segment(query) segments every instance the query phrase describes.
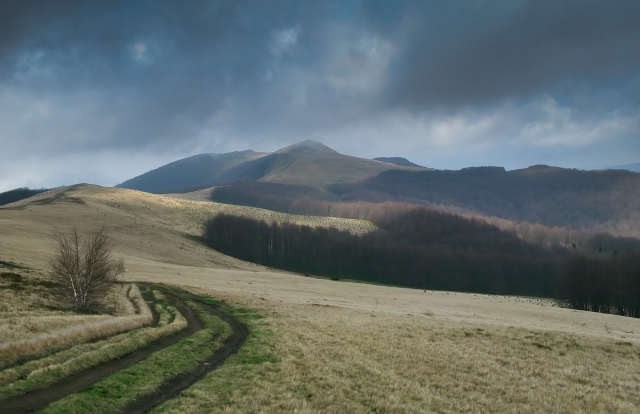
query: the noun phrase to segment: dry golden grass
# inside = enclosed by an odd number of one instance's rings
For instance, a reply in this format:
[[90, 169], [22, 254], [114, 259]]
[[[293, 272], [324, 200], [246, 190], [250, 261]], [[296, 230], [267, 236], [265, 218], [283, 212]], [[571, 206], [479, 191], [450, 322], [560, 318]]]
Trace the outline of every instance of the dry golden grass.
[[221, 298], [236, 306], [261, 309], [269, 317], [264, 321], [274, 333], [265, 340], [278, 362], [250, 366], [227, 364], [159, 411], [161, 412], [452, 412], [635, 412], [640, 400], [640, 321], [636, 319], [562, 309], [549, 300], [402, 289], [273, 273], [176, 267], [133, 262], [130, 267], [141, 278], [168, 283], [186, 283], [197, 292]]
[[[226, 364], [161, 410], [175, 412], [530, 412], [636, 412], [640, 402], [640, 319], [560, 309], [550, 301], [538, 299], [424, 291], [304, 277], [243, 262], [205, 248], [187, 235], [199, 235], [199, 226], [217, 207], [130, 191], [81, 186], [51, 204], [24, 203], [20, 210], [0, 209], [1, 260], [15, 262], [38, 272], [48, 251], [47, 236], [53, 228], [67, 229], [76, 223], [81, 231], [106, 223], [114, 239], [117, 255], [123, 255], [127, 264], [126, 279], [181, 285], [225, 300], [232, 305], [257, 309], [268, 317], [261, 322], [272, 334], [250, 339], [274, 354], [273, 360], [257, 364]], [[353, 221], [342, 221], [348, 227]]]
[[[127, 292], [131, 289], [130, 285], [116, 285], [107, 294], [107, 300], [111, 313], [103, 315], [80, 314], [62, 310], [58, 311], [46, 308], [17, 310], [18, 303], [12, 305], [14, 312], [0, 312], [0, 331], [6, 332], [0, 339], [0, 344], [17, 341], [30, 338], [37, 334], [48, 334], [66, 328], [85, 324], [97, 323], [111, 318], [115, 316], [130, 316], [136, 314], [136, 308], [132, 300], [127, 297]], [[10, 290], [0, 291], [0, 299], [6, 299], [5, 306], [13, 300], [20, 299], [19, 305], [33, 307], [35, 303], [29, 303]], [[55, 306], [55, 301], [50, 299], [45, 302], [51, 306]], [[38, 291], [38, 295], [46, 295], [48, 291]]]
[[[21, 339], [0, 343], [0, 369], [10, 366], [21, 360], [44, 356], [52, 352], [94, 339], [113, 335], [150, 324], [154, 320], [150, 309], [141, 296], [137, 285], [129, 285], [127, 289], [127, 295], [136, 308], [136, 313], [125, 316], [88, 316], [84, 315], [74, 316], [46, 316], [14, 318], [4, 319], [5, 325], [13, 326], [13, 331], [21, 333], [12, 335]], [[35, 334], [27, 335], [31, 332], [36, 332]]]
[[91, 231], [105, 224], [113, 241], [116, 257], [123, 257], [126, 264], [128, 257], [142, 257], [164, 262], [195, 266], [245, 269], [249, 267], [246, 263], [210, 250], [188, 236], [201, 236], [202, 226], [207, 219], [220, 212], [255, 217], [269, 221], [292, 222], [312, 226], [325, 226], [358, 233], [371, 231], [375, 227], [368, 222], [335, 218], [295, 216], [254, 208], [177, 199], [124, 189], [106, 188], [90, 185], [79, 185], [43, 193], [26, 200], [0, 207], [0, 232], [3, 236], [0, 242], [0, 260], [15, 262], [43, 275], [46, 269], [46, 258], [52, 254], [51, 237], [53, 230], [67, 231], [75, 225], [80, 232]]
[[452, 323], [448, 320], [426, 315], [402, 315], [319, 305], [292, 305], [282, 302], [266, 302], [269, 316], [264, 322], [274, 333], [263, 340], [273, 354], [272, 362], [250, 365], [231, 362], [208, 376], [179, 397], [156, 410], [163, 413], [271, 413], [288, 412], [357, 413], [380, 412], [388, 413], [531, 412], [637, 412], [640, 401], [639, 345], [557, 332], [498, 326], [481, 323]]

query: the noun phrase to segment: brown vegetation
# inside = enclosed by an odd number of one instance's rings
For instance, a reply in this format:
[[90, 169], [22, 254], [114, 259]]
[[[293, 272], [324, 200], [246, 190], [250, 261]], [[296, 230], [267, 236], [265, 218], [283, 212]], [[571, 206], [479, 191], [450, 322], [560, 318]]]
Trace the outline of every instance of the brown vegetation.
[[526, 169], [510, 171], [494, 167], [470, 168], [454, 171], [412, 171], [390, 170], [358, 182], [343, 182], [323, 188], [313, 187], [309, 183], [297, 185], [269, 182], [241, 182], [214, 188], [212, 194], [212, 201], [259, 207], [295, 214], [313, 214], [352, 217], [339, 211], [344, 208], [334, 204], [364, 202], [379, 203], [388, 201], [403, 202], [438, 208], [460, 213], [497, 217], [516, 222], [536, 223], [551, 227], [562, 227], [611, 233], [619, 236], [640, 237], [639, 219], [640, 215], [640, 174], [624, 171], [583, 171], [542, 166], [535, 166]]
[[118, 275], [125, 271], [124, 262], [113, 260], [110, 243], [107, 232], [104, 227], [82, 238], [75, 227], [69, 234], [58, 233], [54, 234], [55, 245], [54, 254], [50, 261], [50, 277], [57, 282], [56, 291], [62, 303], [74, 306], [76, 310], [86, 311], [104, 301], [106, 293], [116, 281]]

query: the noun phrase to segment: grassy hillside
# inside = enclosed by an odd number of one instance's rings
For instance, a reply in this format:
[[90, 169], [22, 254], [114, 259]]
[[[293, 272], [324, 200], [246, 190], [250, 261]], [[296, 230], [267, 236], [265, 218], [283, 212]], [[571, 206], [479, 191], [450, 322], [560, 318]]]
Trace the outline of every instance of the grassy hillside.
[[[363, 230], [367, 225], [359, 221], [317, 219], [283, 215], [263, 210], [174, 199], [135, 191], [86, 186], [70, 187], [48, 195], [40, 195], [10, 208], [0, 208], [0, 261], [27, 268], [30, 276], [38, 280], [50, 253], [48, 237], [53, 228], [67, 229], [75, 224], [84, 230], [105, 223], [113, 236], [117, 256], [124, 256], [127, 266], [126, 279], [175, 285], [222, 300], [239, 309], [253, 330], [242, 351], [176, 398], [157, 408], [156, 412], [318, 412], [567, 412], [634, 412], [640, 403], [636, 389], [640, 327], [638, 319], [558, 308], [553, 302], [530, 298], [428, 291], [331, 280], [278, 271], [231, 258], [203, 246], [197, 238], [204, 219], [218, 211], [230, 211], [260, 217], [276, 217], [302, 223], [306, 220]], [[24, 289], [16, 295], [31, 294]]]

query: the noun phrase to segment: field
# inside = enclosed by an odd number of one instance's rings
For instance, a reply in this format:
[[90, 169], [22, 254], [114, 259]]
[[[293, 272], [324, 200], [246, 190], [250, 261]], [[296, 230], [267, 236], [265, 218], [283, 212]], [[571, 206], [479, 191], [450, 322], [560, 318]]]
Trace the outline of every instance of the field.
[[49, 253], [51, 230], [66, 230], [75, 224], [83, 231], [105, 224], [113, 237], [117, 257], [124, 257], [127, 268], [126, 280], [171, 285], [225, 302], [230, 312], [249, 327], [250, 335], [240, 352], [173, 399], [157, 407], [155, 412], [453, 412], [637, 412], [640, 405], [640, 320], [564, 309], [546, 299], [479, 295], [451, 292], [435, 292], [330, 280], [283, 272], [240, 261], [205, 248], [198, 239], [201, 225], [210, 214], [221, 211], [348, 229], [357, 233], [372, 228], [362, 221], [292, 216], [260, 210], [151, 195], [134, 191], [80, 186], [0, 208], [0, 261], [20, 268], [0, 268], [1, 272], [17, 272], [38, 289], [2, 289], [2, 296], [16, 305], [2, 309], [0, 324], [17, 317], [17, 312], [59, 315], [45, 307], [44, 290], [46, 258]]

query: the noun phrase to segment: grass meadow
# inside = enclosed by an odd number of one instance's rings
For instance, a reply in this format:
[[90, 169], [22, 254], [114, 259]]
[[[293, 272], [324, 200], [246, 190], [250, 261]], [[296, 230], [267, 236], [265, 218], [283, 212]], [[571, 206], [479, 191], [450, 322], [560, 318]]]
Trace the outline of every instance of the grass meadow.
[[[66, 192], [70, 202], [61, 197], [50, 203], [26, 203], [0, 209], [1, 260], [24, 267], [15, 271], [34, 282], [43, 276], [49, 247], [46, 236], [54, 229], [64, 230], [76, 223], [89, 229], [89, 223], [106, 223], [114, 239], [117, 257], [124, 257], [127, 267], [126, 280], [172, 285], [216, 299], [248, 327], [251, 334], [239, 353], [175, 398], [155, 408], [154, 413], [268, 413], [289, 412], [312, 413], [376, 412], [387, 413], [529, 412], [572, 413], [612, 412], [635, 413], [640, 405], [640, 319], [563, 309], [548, 299], [428, 291], [331, 280], [275, 270], [237, 260], [206, 248], [198, 240], [204, 219], [230, 206], [82, 185]], [[29, 315], [65, 317], [65, 313], [46, 308], [46, 298], [35, 289], [4, 289], [0, 321]], [[117, 412], [94, 392], [83, 402], [75, 412]], [[128, 400], [141, 390], [131, 385], [130, 391], [107, 382], [99, 388]], [[358, 233], [369, 224], [337, 219], [330, 221]], [[68, 412], [70, 400], [63, 400], [49, 412]], [[150, 367], [142, 365], [131, 378], [145, 378]], [[315, 219], [281, 215], [287, 220], [307, 222]], [[34, 324], [34, 335], [48, 332]], [[238, 208], [238, 214], [251, 214], [249, 210]], [[13, 339], [29, 339], [26, 333]]]

